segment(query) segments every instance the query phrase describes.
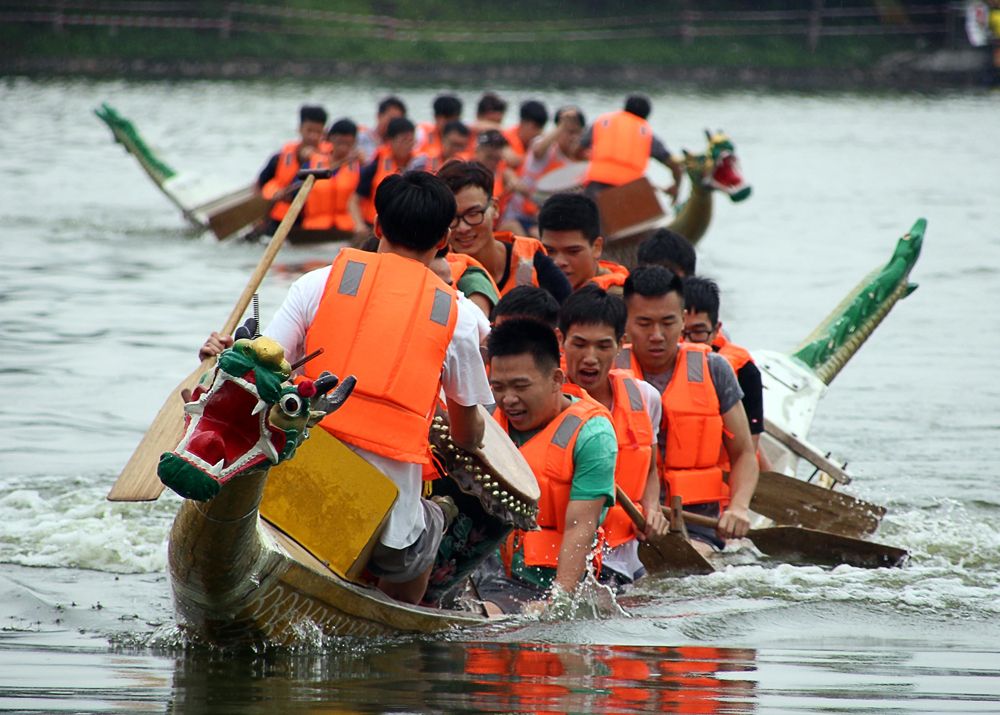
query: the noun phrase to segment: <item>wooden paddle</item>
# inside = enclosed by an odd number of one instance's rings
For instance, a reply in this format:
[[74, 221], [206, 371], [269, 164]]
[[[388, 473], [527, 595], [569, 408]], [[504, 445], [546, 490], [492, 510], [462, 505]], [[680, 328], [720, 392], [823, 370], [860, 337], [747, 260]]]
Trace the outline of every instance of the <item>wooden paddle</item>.
[[[638, 554], [648, 573], [652, 575], [700, 575], [712, 573], [716, 570], [689, 542], [681, 531], [673, 531], [661, 537], [652, 536], [643, 541], [639, 541]], [[628, 496], [621, 488], [616, 486], [616, 497], [618, 502], [632, 521], [638, 531], [645, 531], [646, 525], [645, 518]]]
[[861, 537], [874, 533], [886, 511], [884, 507], [868, 502], [776, 472], [761, 472], [750, 507], [754, 511], [782, 524], [839, 533], [849, 537]]
[[[111, 501], [152, 501], [158, 498], [164, 487], [157, 476], [156, 470], [161, 454], [174, 448], [183, 437], [184, 429], [182, 390], [194, 388], [202, 375], [215, 364], [213, 357], [205, 360], [171, 392], [115, 482], [107, 497]], [[315, 181], [314, 176], [308, 176], [294, 199], [220, 332], [230, 336], [234, 331], [297, 218]]]
[[[773, 558], [792, 561], [806, 561], [810, 563], [834, 566], [844, 564], [862, 568], [896, 567], [904, 564], [910, 554], [906, 550], [825, 531], [793, 526], [778, 526], [767, 528], [750, 530], [748, 536], [763, 553]], [[684, 511], [684, 518], [691, 522], [715, 528], [718, 523], [717, 519]]]

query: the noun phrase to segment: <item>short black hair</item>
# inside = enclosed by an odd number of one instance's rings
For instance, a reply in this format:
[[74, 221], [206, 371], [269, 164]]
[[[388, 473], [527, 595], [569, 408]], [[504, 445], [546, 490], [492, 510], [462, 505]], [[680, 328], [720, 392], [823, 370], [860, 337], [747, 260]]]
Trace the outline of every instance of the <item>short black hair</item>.
[[492, 196], [494, 187], [494, 175], [492, 171], [479, 161], [465, 161], [454, 159], [445, 163], [436, 175], [443, 180], [453, 193], [457, 194], [463, 189], [469, 186], [474, 186], [482, 189], [488, 198]]
[[435, 117], [442, 117], [456, 119], [461, 116], [463, 108], [463, 103], [458, 97], [448, 94], [443, 94], [436, 97], [433, 103], [433, 112]]
[[639, 245], [637, 252], [637, 261], [639, 265], [659, 265], [684, 276], [690, 276], [696, 274], [696, 253], [693, 245], [687, 238], [667, 228], [661, 228]]
[[630, 272], [624, 283], [623, 292], [626, 303], [632, 295], [638, 295], [649, 298], [654, 298], [663, 296], [675, 291], [681, 298], [683, 303], [684, 290], [682, 281], [678, 276], [662, 266], [651, 265], [638, 267]]
[[577, 193], [557, 193], [549, 197], [542, 206], [538, 214], [538, 227], [541, 234], [548, 230], [564, 231], [579, 230], [592, 246], [601, 233], [600, 216], [596, 202], [586, 195]]
[[560, 351], [557, 337], [553, 329], [538, 321], [530, 319], [511, 319], [493, 329], [488, 337], [487, 348], [489, 358], [515, 356], [525, 354], [531, 355], [536, 366], [543, 374], [558, 368], [560, 361]]
[[685, 310], [697, 313], [706, 312], [713, 327], [717, 325], [720, 306], [720, 291], [716, 282], [706, 277], [690, 276], [683, 279], [684, 298]]
[[378, 115], [382, 115], [388, 110], [394, 108], [400, 110], [404, 116], [407, 114], [407, 108], [403, 101], [399, 97], [392, 95], [386, 97], [379, 102], [377, 111]]
[[548, 122], [549, 116], [548, 112], [544, 104], [536, 100], [527, 100], [521, 104], [519, 112], [521, 122], [531, 122], [542, 128]]
[[445, 124], [441, 132], [442, 137], [453, 133], [457, 133], [463, 137], [469, 137], [471, 134], [471, 130], [461, 120], [453, 120]]
[[333, 123], [330, 127], [327, 133], [328, 136], [339, 135], [347, 135], [356, 137], [358, 129], [356, 124], [351, 120], [347, 118], [342, 118]]
[[495, 129], [489, 129], [479, 133], [477, 137], [477, 146], [482, 146], [501, 149], [509, 145], [508, 141], [501, 132]]
[[626, 305], [620, 297], [608, 294], [605, 290], [594, 284], [587, 284], [570, 295], [562, 305], [559, 316], [559, 327], [564, 337], [568, 335], [570, 328], [575, 325], [606, 325], [613, 329], [616, 340], [621, 341], [625, 334], [627, 313]]
[[380, 226], [386, 239], [395, 244], [419, 251], [429, 250], [445, 237], [456, 212], [456, 204], [454, 196], [447, 186], [437, 177], [423, 171], [410, 171], [400, 175], [390, 175], [380, 183], [375, 193], [374, 202]]
[[328, 118], [328, 114], [322, 106], [316, 105], [302, 105], [299, 112], [300, 120], [300, 124], [308, 122], [314, 122], [319, 123], [325, 126]]
[[506, 112], [508, 103], [495, 93], [491, 92], [486, 92], [480, 98], [477, 104], [477, 116], [492, 112]]
[[585, 116], [580, 108], [573, 105], [568, 105], [558, 108], [554, 117], [554, 121], [558, 124], [563, 114], [570, 111], [575, 112], [579, 120], [580, 127], [586, 127], [586, 121]]
[[558, 324], [560, 312], [559, 302], [546, 290], [536, 286], [522, 285], [514, 288], [500, 299], [493, 310], [492, 316], [493, 322], [502, 317], [513, 319], [531, 319], [542, 323], [554, 329]]
[[644, 95], [636, 94], [627, 97], [625, 103], [624, 110], [637, 116], [643, 119], [647, 119], [652, 109], [650, 99]]
[[386, 139], [392, 139], [400, 135], [408, 132], [412, 133], [415, 132], [415, 126], [410, 120], [404, 117], [396, 117], [388, 123], [385, 134]]

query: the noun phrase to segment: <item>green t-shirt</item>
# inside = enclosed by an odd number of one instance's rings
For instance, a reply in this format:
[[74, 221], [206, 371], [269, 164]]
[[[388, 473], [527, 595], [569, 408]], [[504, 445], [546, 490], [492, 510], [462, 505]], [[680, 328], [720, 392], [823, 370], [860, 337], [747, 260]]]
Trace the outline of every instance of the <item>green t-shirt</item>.
[[[615, 502], [614, 475], [617, 457], [617, 440], [612, 423], [602, 415], [587, 421], [580, 430], [573, 451], [574, 472], [571, 487], [570, 500], [589, 500], [605, 497], [605, 507], [599, 517], [602, 523], [608, 510]], [[549, 589], [555, 576], [555, 568], [526, 566], [522, 551], [514, 553], [512, 561], [512, 574], [521, 580], [544, 589]], [[538, 430], [524, 433], [511, 429], [509, 433], [512, 441], [519, 447], [536, 434]], [[578, 398], [569, 395], [574, 403]]]
[[490, 279], [484, 270], [471, 265], [459, 279], [455, 287], [467, 297], [471, 297], [472, 294], [477, 293], [484, 295], [494, 307], [499, 300], [499, 296]]

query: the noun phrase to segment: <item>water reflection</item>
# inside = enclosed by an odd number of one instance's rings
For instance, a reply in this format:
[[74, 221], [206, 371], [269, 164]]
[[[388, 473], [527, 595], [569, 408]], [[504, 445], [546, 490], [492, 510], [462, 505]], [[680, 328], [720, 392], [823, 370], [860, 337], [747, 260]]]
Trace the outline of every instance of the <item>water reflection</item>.
[[415, 641], [375, 650], [365, 646], [317, 655], [274, 653], [251, 659], [184, 657], [176, 662], [173, 692], [168, 713], [273, 712], [277, 702], [284, 712], [336, 713], [397, 711], [440, 712], [526, 712], [547, 713], [616, 712], [755, 713], [756, 681], [749, 673], [756, 671], [756, 650], [703, 647], [636, 647]]

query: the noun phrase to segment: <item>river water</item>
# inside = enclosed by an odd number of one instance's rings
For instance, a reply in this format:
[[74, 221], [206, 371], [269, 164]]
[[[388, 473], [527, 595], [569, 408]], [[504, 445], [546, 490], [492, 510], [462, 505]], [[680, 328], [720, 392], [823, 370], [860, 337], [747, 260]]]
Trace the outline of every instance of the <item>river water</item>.
[[[744, 204], [717, 203], [715, 222], [700, 248], [700, 270], [723, 286], [723, 319], [736, 341], [754, 347], [790, 351], [863, 275], [888, 259], [896, 240], [920, 215], [930, 220], [923, 255], [911, 277], [921, 288], [898, 306], [835, 382], [820, 406], [810, 439], [851, 463], [854, 494], [890, 508], [877, 539], [912, 550], [912, 564], [896, 571], [741, 564], [714, 575], [645, 583], [624, 598], [618, 616], [518, 622], [439, 638], [304, 642], [296, 650], [222, 654], [191, 647], [175, 629], [165, 571], [165, 538], [179, 499], [169, 494], [152, 504], [109, 504], [103, 497], [169, 390], [194, 366], [194, 352], [206, 334], [221, 324], [260, 254], [259, 246], [222, 242], [192, 233], [90, 111], [104, 100], [119, 108], [178, 169], [218, 176], [225, 188], [247, 183], [269, 154], [295, 131], [297, 105], [310, 100], [367, 122], [386, 87], [325, 83], [43, 81], [7, 78], [0, 86], [0, 165], [2, 180], [0, 263], [0, 388], [0, 710], [31, 712], [634, 712], [999, 712], [1000, 703], [1000, 415], [995, 356], [1000, 353], [1000, 219], [996, 206], [1000, 159], [1000, 96], [987, 94], [897, 95], [656, 92], [652, 123], [672, 148], [702, 149], [704, 127], [729, 131], [755, 194]], [[621, 90], [503, 89], [514, 100], [542, 95], [551, 106], [574, 100], [591, 116], [619, 105]], [[265, 318], [275, 309], [292, 277], [278, 273], [266, 281], [261, 298]], [[426, 119], [436, 87], [403, 90], [417, 119]], [[300, 254], [287, 246], [278, 261], [294, 263]], [[461, 92], [471, 106], [478, 88]]]

